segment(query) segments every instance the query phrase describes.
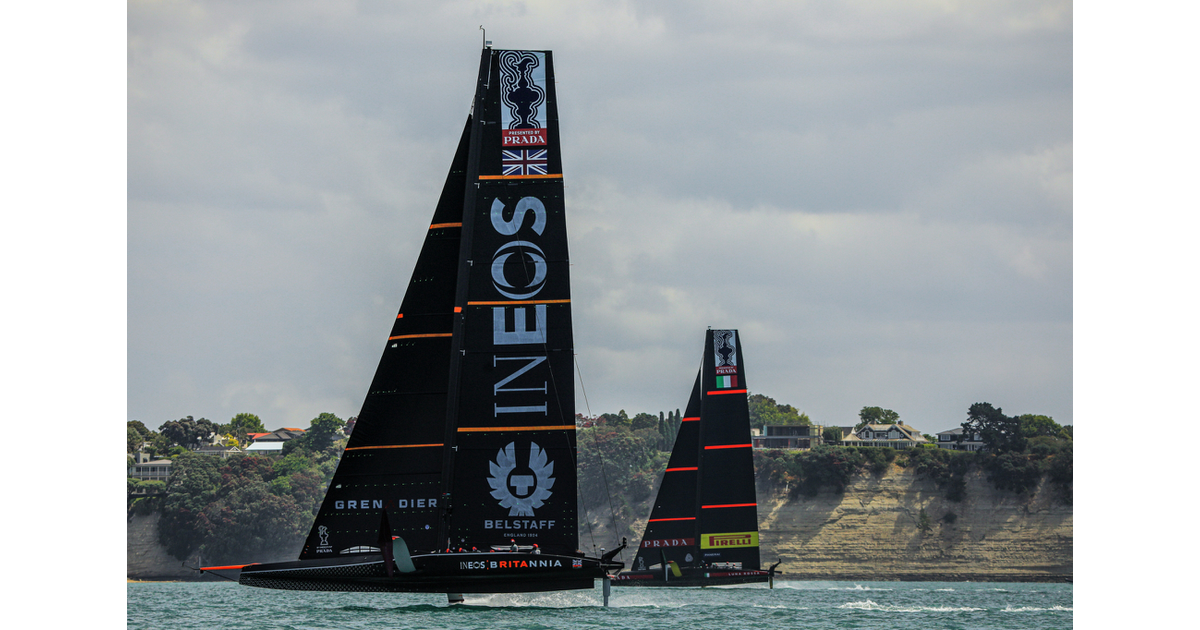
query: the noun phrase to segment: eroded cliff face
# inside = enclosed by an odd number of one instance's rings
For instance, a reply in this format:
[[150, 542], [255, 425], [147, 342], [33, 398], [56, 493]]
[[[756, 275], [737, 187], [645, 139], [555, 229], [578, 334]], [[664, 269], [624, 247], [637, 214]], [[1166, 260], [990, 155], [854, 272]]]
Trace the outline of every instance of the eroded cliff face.
[[[951, 503], [933, 481], [918, 478], [912, 471], [893, 465], [882, 477], [864, 473], [853, 480], [841, 494], [826, 489], [814, 497], [789, 498], [783, 489], [758, 488], [761, 558], [764, 568], [778, 560], [785, 579], [818, 580], [1035, 581], [1068, 581], [1072, 579], [1073, 529], [1072, 506], [1056, 497], [1057, 489], [1043, 482], [1034, 492], [1020, 495], [995, 489], [979, 471], [966, 477], [966, 499]], [[592, 523], [596, 539], [613, 539], [608, 516], [596, 513]], [[641, 535], [650, 506], [647, 502], [640, 519], [629, 528]], [[930, 529], [923, 531], [919, 528], [922, 508], [928, 516]], [[587, 545], [587, 527], [580, 527], [581, 544]], [[631, 549], [641, 542], [630, 537]]]
[[[816, 496], [789, 499], [784, 489], [758, 488], [761, 555], [764, 568], [779, 559], [786, 580], [1068, 581], [1072, 579], [1073, 535], [1072, 506], [1056, 497], [1056, 488], [1044, 483], [1032, 493], [1020, 495], [994, 489], [979, 471], [966, 478], [966, 499], [952, 503], [933, 482], [916, 477], [913, 472], [893, 465], [882, 477], [862, 473], [841, 493], [824, 490]], [[133, 517], [127, 526], [127, 575], [134, 579], [195, 579], [197, 575], [168, 554], [157, 542], [157, 514]], [[597, 506], [579, 529], [581, 548], [593, 552], [592, 545], [612, 547], [619, 536], [612, 527], [609, 506]], [[650, 509], [649, 499], [633, 507], [640, 517], [625, 525], [631, 549], [636, 549]], [[928, 516], [930, 529], [924, 532], [919, 527], [922, 508]], [[197, 566], [197, 559], [189, 558], [188, 566]], [[627, 551], [624, 556], [627, 563], [634, 555]]]
[[[170, 555], [158, 541], [158, 527], [159, 513], [155, 512], [147, 516], [135, 515], [127, 521], [127, 575], [128, 579], [147, 580], [166, 580], [197, 579], [197, 571], [185, 567], [183, 563]], [[197, 558], [188, 558], [187, 566], [197, 566]]]
[[[988, 581], [1068, 581], [1072, 579], [1073, 526], [1072, 507], [1058, 498], [1054, 487], [1043, 482], [1033, 493], [1020, 495], [995, 489], [979, 471], [968, 474], [966, 499], [956, 503], [945, 499], [945, 493], [930, 481], [917, 478], [913, 472], [893, 465], [883, 476], [861, 475], [842, 494], [823, 492], [816, 497], [791, 499], [777, 492], [759, 492], [761, 558], [765, 566], [779, 558], [788, 579]], [[919, 526], [921, 509], [928, 515], [930, 530], [922, 531]]]

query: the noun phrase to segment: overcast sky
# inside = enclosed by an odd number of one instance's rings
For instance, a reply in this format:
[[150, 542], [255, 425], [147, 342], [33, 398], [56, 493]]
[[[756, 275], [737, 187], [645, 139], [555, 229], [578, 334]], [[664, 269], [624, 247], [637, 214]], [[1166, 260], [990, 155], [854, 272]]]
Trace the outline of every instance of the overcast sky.
[[572, 266], [578, 412], [661, 412], [684, 407], [699, 364], [705, 327], [739, 328], [750, 390], [795, 406], [820, 424], [853, 425], [862, 406], [882, 406], [928, 434], [956, 427], [974, 402], [991, 402], [1009, 414], [1038, 413], [1072, 425], [1073, 250], [1072, 5], [1066, 1], [677, 2], [577, 2], [129, 2], [128, 7], [128, 416], [152, 427], [187, 415], [225, 422], [239, 412], [256, 413], [268, 427], [305, 426], [321, 412], [357, 415], [407, 283], [472, 99], [483, 25], [496, 48], [551, 49], [555, 56]]

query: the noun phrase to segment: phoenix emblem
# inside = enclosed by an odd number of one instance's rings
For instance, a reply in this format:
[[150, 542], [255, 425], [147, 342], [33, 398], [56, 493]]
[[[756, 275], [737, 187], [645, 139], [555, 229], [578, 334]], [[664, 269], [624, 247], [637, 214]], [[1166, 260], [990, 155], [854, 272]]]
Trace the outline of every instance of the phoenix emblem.
[[487, 481], [492, 489], [491, 495], [500, 501], [500, 506], [509, 508], [509, 516], [534, 516], [533, 510], [542, 506], [545, 500], [553, 494], [549, 491], [554, 486], [553, 463], [549, 461], [545, 451], [536, 444], [531, 442], [528, 463], [528, 468], [533, 474], [513, 474], [517, 469], [515, 443], [511, 442], [498, 452], [495, 462], [489, 462], [490, 476]]

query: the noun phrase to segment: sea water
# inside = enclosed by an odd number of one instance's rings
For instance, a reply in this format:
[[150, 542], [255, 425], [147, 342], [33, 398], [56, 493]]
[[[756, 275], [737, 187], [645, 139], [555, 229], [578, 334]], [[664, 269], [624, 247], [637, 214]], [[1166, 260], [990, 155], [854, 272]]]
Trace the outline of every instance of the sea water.
[[613, 588], [609, 607], [604, 608], [599, 581], [593, 590], [521, 594], [467, 595], [464, 605], [448, 605], [444, 594], [401, 594], [305, 592], [251, 588], [232, 583], [129, 583], [127, 587], [127, 630], [200, 629], [333, 629], [346, 630], [421, 629], [490, 630], [499, 628], [530, 630], [589, 628], [612, 630], [659, 628], [737, 630], [745, 628], [786, 629], [852, 628], [898, 630], [959, 629], [981, 630], [1044, 629], [1072, 628], [1073, 618], [1073, 588], [1071, 584], [1021, 583], [776, 581], [774, 590], [762, 584], [715, 588]]

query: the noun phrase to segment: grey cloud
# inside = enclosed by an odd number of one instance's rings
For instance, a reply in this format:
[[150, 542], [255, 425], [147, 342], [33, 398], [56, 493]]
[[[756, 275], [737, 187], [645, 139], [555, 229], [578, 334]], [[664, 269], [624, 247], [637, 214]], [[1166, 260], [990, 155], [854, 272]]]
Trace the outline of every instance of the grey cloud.
[[684, 6], [633, 2], [534, 3], [134, 3], [129, 6], [129, 414], [152, 425], [187, 415], [224, 419], [244, 410], [260, 414], [271, 427], [302, 425], [320, 412], [357, 413], [444, 179], [472, 94], [482, 22], [498, 47], [553, 48], [557, 67], [571, 245], [576, 348], [591, 411], [655, 411], [682, 406], [694, 376], [704, 326], [739, 327], [746, 343], [752, 388], [804, 409], [818, 422], [848, 424], [863, 405], [891, 406], [924, 431], [953, 427], [978, 400], [1071, 422], [1072, 95], [1070, 3], [690, 3]]

